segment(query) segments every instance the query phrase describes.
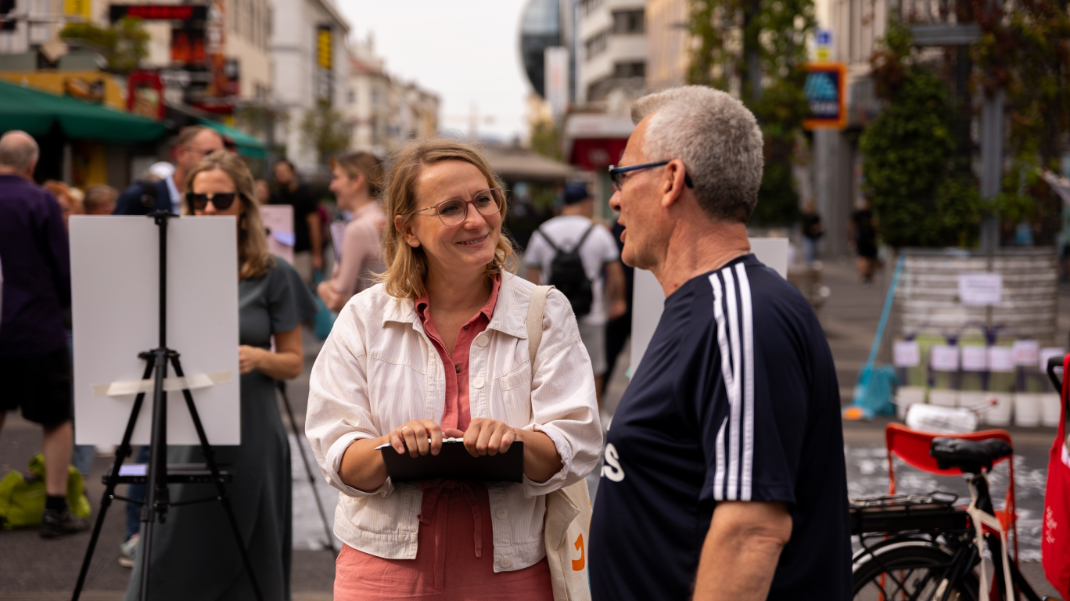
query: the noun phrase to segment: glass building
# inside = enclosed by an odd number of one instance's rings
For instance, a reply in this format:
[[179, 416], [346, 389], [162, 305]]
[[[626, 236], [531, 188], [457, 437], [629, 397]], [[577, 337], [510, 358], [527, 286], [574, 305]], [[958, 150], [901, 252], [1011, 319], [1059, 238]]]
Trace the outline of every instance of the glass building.
[[522, 14], [520, 26], [520, 52], [525, 72], [535, 91], [539, 96], [545, 98], [545, 83], [544, 52], [547, 47], [562, 45], [562, 37], [559, 0], [529, 0]]

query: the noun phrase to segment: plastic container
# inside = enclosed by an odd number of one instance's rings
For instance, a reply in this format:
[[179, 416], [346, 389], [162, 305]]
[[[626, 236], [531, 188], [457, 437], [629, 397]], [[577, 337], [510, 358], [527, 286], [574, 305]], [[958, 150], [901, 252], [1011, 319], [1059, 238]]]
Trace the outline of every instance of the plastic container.
[[976, 430], [978, 422], [977, 413], [965, 409], [928, 405], [918, 403], [912, 405], [906, 415], [906, 425], [910, 428], [918, 431], [941, 434], [959, 434], [972, 432]]
[[1014, 395], [1014, 425], [1024, 427], [1036, 427], [1041, 424], [1042, 398], [1042, 393], [1031, 393], [1019, 392]]
[[1059, 393], [1053, 392], [1051, 393], [1045, 393], [1041, 395], [1041, 425], [1048, 427], [1058, 427], [1061, 416], [1061, 397]]
[[959, 406], [959, 391], [946, 389], [931, 389], [929, 392], [929, 404], [937, 406], [954, 408]]
[[910, 406], [914, 404], [925, 404], [925, 388], [913, 386], [901, 386], [897, 388], [895, 402], [897, 408], [896, 410], [898, 419], [904, 420]]
[[1014, 398], [1013, 393], [987, 393], [990, 398], [994, 398], [996, 401], [995, 405], [986, 409], [980, 410], [980, 416], [983, 423], [996, 426], [1010, 426], [1013, 412]]

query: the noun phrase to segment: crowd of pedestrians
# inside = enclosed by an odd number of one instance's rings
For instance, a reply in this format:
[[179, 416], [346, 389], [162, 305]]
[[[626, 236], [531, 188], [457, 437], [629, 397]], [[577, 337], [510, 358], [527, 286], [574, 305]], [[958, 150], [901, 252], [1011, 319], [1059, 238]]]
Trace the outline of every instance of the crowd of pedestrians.
[[[0, 377], [15, 384], [1, 407], [42, 425], [48, 474], [65, 473], [72, 454], [69, 266], [65, 216], [84, 213], [134, 215], [164, 210], [188, 216], [232, 216], [237, 229], [242, 445], [216, 450], [235, 476], [227, 486], [252, 563], [252, 575], [243, 566], [224, 513], [213, 504], [175, 506], [153, 542], [150, 566], [141, 565], [138, 507], [131, 503], [122, 563], [134, 568], [126, 599], [138, 598], [142, 571], [149, 569], [153, 598], [254, 599], [252, 577], [268, 599], [289, 599], [292, 540], [290, 449], [276, 402], [274, 382], [295, 377], [304, 369], [301, 330], [317, 310], [313, 295], [338, 317], [312, 369], [305, 431], [324, 477], [340, 491], [334, 533], [345, 544], [336, 562], [335, 599], [525, 599], [770, 598], [850, 598], [850, 553], [838, 387], [829, 349], [806, 299], [751, 254], [745, 226], [754, 208], [763, 166], [761, 134], [752, 114], [727, 93], [691, 86], [644, 97], [634, 106], [635, 129], [618, 166], [610, 170], [618, 219], [611, 228], [593, 222], [593, 201], [583, 183], [565, 186], [561, 211], [532, 236], [522, 262], [527, 280], [515, 275], [517, 251], [502, 227], [508, 200], [485, 157], [471, 145], [451, 140], [413, 141], [383, 164], [371, 153], [346, 153], [331, 161], [331, 190], [348, 221], [334, 245], [333, 270], [323, 278], [330, 229], [317, 201], [286, 159], [270, 166], [275, 185], [255, 177], [213, 130], [195, 126], [179, 132], [171, 165], [122, 192], [95, 186], [81, 194], [58, 182], [40, 187], [31, 182], [37, 147], [26, 133], [10, 132], [0, 140], [0, 259], [4, 274], [0, 329]], [[515, 484], [438, 479], [417, 484], [391, 482], [382, 452], [436, 456], [448, 438], [458, 438], [472, 456], [495, 455], [523, 442], [523, 482]], [[600, 409], [604, 377], [629, 334], [631, 273], [623, 265], [651, 269], [666, 293], [665, 313], [610, 425]], [[576, 542], [559, 540], [579, 510], [560, 509], [561, 492], [582, 489], [602, 454], [607, 439], [594, 519]], [[294, 214], [293, 266], [270, 253], [259, 206], [289, 204]], [[53, 537], [87, 528], [64, 502], [66, 480], [52, 479], [41, 534]], [[172, 485], [172, 503], [214, 495], [210, 485]], [[169, 463], [202, 462], [199, 448], [172, 447]], [[570, 577], [569, 570], [589, 570], [589, 580]], [[580, 559], [557, 561], [557, 547]]]

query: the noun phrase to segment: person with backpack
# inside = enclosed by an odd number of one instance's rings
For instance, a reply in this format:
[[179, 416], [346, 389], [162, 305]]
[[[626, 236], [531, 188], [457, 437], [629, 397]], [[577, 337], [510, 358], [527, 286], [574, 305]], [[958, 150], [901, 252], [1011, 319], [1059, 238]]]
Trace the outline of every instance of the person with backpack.
[[594, 202], [583, 182], [566, 184], [561, 214], [543, 223], [532, 236], [525, 253], [524, 263], [528, 268], [528, 279], [534, 283], [552, 285], [568, 298], [577, 319], [581, 337], [591, 359], [599, 408], [602, 404], [603, 376], [607, 370], [605, 343], [605, 326], [607, 321], [623, 315], [627, 309], [624, 294], [624, 276], [617, 246], [609, 230], [593, 222]]

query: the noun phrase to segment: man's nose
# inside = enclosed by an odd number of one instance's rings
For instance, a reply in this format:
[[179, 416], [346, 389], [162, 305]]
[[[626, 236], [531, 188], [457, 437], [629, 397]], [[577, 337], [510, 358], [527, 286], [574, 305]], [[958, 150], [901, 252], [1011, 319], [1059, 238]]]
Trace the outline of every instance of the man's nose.
[[609, 207], [616, 212], [620, 212], [621, 196], [620, 190], [615, 190], [613, 194], [609, 200]]

